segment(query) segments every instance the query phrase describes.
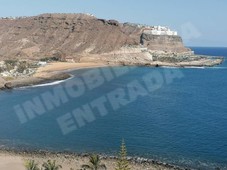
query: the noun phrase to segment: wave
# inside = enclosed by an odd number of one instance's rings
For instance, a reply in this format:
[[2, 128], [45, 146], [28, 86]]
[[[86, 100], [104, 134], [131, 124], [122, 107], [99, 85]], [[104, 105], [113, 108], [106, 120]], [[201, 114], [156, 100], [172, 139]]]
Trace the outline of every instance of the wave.
[[208, 67], [203, 67], [191, 66], [186, 66], [182, 68], [189, 69], [206, 69]]
[[165, 66], [161, 66], [160, 68], [175, 69], [227, 69], [227, 67], [206, 67], [202, 66], [204, 67], [195, 66], [191, 66], [177, 67]]
[[227, 69], [227, 67], [197, 67], [192, 66], [188, 67], [183, 67], [186, 69], [221, 69], [222, 70]]
[[207, 67], [203, 67], [189, 66], [177, 67], [171, 66], [160, 66], [160, 68], [171, 69], [204, 69]]
[[208, 69], [227, 69], [227, 67], [211, 67]]
[[174, 69], [178, 69], [182, 67], [180, 67], [168, 66], [161, 66], [158, 68], [163, 68]]
[[20, 89], [34, 88], [39, 87], [52, 86], [60, 84], [69, 80], [75, 77], [72, 75], [71, 76], [71, 77], [67, 79], [63, 80], [60, 80], [48, 83], [34, 85], [22, 87], [17, 88]]

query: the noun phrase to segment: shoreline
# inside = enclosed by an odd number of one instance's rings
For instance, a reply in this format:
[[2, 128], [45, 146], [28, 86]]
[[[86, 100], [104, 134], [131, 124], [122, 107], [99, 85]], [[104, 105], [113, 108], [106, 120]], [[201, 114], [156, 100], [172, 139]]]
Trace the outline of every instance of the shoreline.
[[[42, 162], [44, 160], [48, 160], [49, 158], [52, 160], [56, 159], [58, 160], [60, 164], [62, 164], [66, 166], [61, 160], [65, 159], [64, 160], [69, 163], [75, 161], [73, 160], [78, 160], [86, 163], [88, 159], [88, 153], [63, 152], [57, 152], [45, 150], [27, 150], [5, 149], [1, 149], [1, 146], [0, 149], [0, 170], [1, 168], [1, 162], [4, 162], [5, 158], [3, 157], [8, 157], [6, 158], [7, 160], [9, 156], [10, 158], [10, 162], [14, 161], [19, 159], [19, 163], [22, 167], [23, 161], [27, 159], [28, 158], [33, 158], [38, 161]], [[142, 166], [143, 167], [142, 169], [150, 170], [156, 168], [161, 170], [168, 169], [179, 169], [177, 170], [186, 169], [190, 169], [188, 168], [184, 168], [173, 165], [163, 162], [145, 158], [139, 157], [129, 157], [130, 165], [135, 166], [137, 167], [133, 170], [140, 170]], [[79, 67], [80, 63], [65, 63], [66, 65], [77, 66], [76, 68], [65, 68], [61, 67], [60, 69], [52, 68], [56, 70], [54, 70], [44, 67], [40, 67], [46, 71], [41, 71], [40, 73], [48, 75], [48, 76], [54, 74], [52, 75], [66, 74], [71, 71], [75, 70], [91, 68], [95, 68], [113, 66], [123, 66], [121, 65], [115, 65], [97, 64], [97, 63], [90, 66], [86, 65], [88, 66]], [[114, 156], [109, 156], [102, 154], [101, 155], [102, 159], [112, 166], [116, 163], [116, 157]], [[57, 81], [52, 79], [50, 80], [45, 79], [45, 81]], [[21, 170], [16, 167], [17, 168], [12, 168], [8, 170], [15, 169], [19, 170]], [[55, 63], [51, 63], [52, 66], [55, 67]], [[108, 168], [108, 170], [114, 170], [114, 168]], [[42, 76], [44, 75], [39, 75], [38, 78]], [[147, 66], [143, 65], [145, 67], [149, 67], [151, 66]], [[171, 67], [174, 68], [180, 68], [178, 67]], [[61, 65], [63, 63], [57, 63]], [[158, 66], [161, 67], [166, 67], [164, 66]], [[199, 68], [203, 68], [201, 67], [196, 67]], [[2, 168], [5, 170], [7, 170], [7, 169]], [[27, 86], [23, 86], [21, 87], [25, 87]], [[69, 168], [66, 169], [69, 170]]]
[[56, 81], [62, 81], [71, 78], [71, 76], [68, 72], [81, 69], [94, 68], [108, 67], [121, 66], [129, 66], [150, 67], [159, 67], [166, 68], [164, 67], [179, 68], [207, 68], [222, 64], [224, 61], [224, 57], [217, 57], [219, 58], [211, 59], [208, 58], [203, 61], [203, 64], [201, 64], [202, 61], [187, 62], [173, 63], [169, 63], [165, 62], [155, 61], [151, 63], [136, 63], [132, 64], [128, 63], [128, 64], [113, 63], [109, 64], [105, 63], [76, 63], [62, 62], [58, 62], [50, 63], [44, 66], [38, 68], [34, 75], [24, 78], [19, 78], [14, 80], [2, 82], [0, 82], [1, 85], [0, 90], [11, 89], [22, 87], [26, 87], [44, 84], [48, 83], [52, 83]]
[[104, 67], [108, 66], [108, 65], [100, 63], [99, 64], [95, 63], [71, 63], [61, 62], [57, 62], [55, 63], [50, 63], [45, 66], [41, 67], [39, 67], [35, 74], [29, 77], [24, 78], [20, 78], [13, 80], [9, 81], [5, 81], [3, 87], [0, 87], [0, 90], [15, 89], [13, 88], [27, 87], [45, 84], [49, 83], [53, 83], [56, 81], [63, 81], [72, 78], [72, 75], [68, 73], [68, 72], [81, 69], [94, 68]]
[[[50, 159], [51, 160], [56, 160], [57, 163], [62, 165], [63, 166], [62, 170], [69, 170], [70, 168], [74, 168], [78, 169], [83, 164], [87, 163], [89, 158], [90, 153], [78, 153], [66, 151], [61, 152], [44, 150], [28, 150], [18, 149], [0, 148], [0, 170], [3, 165], [6, 169], [4, 170], [10, 170], [16, 167], [16, 169], [21, 170], [26, 170], [22, 168], [26, 160], [34, 160], [39, 163], [41, 163]], [[135, 170], [139, 170], [143, 169], [150, 170], [156, 169], [163, 170], [183, 170], [187, 168], [185, 168], [167, 163], [159, 161], [141, 157], [132, 157], [128, 156], [127, 158], [129, 162], [131, 169]], [[97, 154], [100, 156], [102, 163], [106, 164], [108, 170], [114, 170], [115, 167], [117, 162], [117, 156], [112, 156], [105, 154]], [[7, 164], [7, 160], [10, 161], [10, 164]], [[5, 163], [1, 161], [5, 158]], [[10, 166], [8, 167], [5, 166]]]

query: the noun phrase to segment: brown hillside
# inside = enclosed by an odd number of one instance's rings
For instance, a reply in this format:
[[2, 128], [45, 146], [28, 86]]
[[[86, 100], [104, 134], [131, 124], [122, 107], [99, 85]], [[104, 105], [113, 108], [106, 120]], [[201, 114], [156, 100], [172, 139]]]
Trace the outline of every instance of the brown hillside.
[[[44, 14], [38, 16], [13, 19], [0, 19], [0, 58], [26, 58], [35, 59], [43, 57], [59, 56], [64, 57], [73, 57], [79, 59], [81, 54], [98, 54], [111, 52], [119, 49], [124, 46], [137, 45], [141, 44], [142, 29], [125, 24], [121, 24], [114, 20], [108, 20], [98, 19], [93, 16], [85, 14]], [[177, 42], [177, 48], [173, 48], [176, 43], [170, 43], [167, 41], [174, 41], [174, 39], [167, 39], [161, 41], [161, 47], [170, 45], [172, 48], [163, 48], [165, 50], [167, 49], [184, 51], [185, 49], [181, 40]], [[152, 42], [152, 39], [147, 38], [145, 45], [150, 44], [147, 46], [153, 50], [159, 43], [158, 41]], [[157, 46], [158, 51], [163, 49]], [[155, 42], [154, 46], [150, 45]]]

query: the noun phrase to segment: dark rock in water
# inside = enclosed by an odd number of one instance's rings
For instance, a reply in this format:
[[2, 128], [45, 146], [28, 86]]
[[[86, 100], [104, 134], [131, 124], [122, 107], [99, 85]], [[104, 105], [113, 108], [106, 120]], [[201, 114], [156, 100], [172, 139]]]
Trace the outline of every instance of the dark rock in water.
[[0, 90], [6, 89], [5, 88], [4, 84], [0, 83]]
[[12, 89], [13, 87], [11, 82], [7, 82], [6, 84], [5, 82], [5, 89]]

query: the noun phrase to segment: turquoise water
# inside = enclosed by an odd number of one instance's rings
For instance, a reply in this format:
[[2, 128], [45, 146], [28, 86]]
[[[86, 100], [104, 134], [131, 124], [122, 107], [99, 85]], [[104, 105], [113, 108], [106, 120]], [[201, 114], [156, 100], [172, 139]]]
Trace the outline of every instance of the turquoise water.
[[[221, 65], [213, 68], [189, 68], [185, 69], [165, 68], [133, 67], [122, 67], [95, 69], [88, 69], [73, 71], [74, 78], [57, 85], [38, 87], [22, 88], [11, 91], [0, 92], [0, 145], [4, 146], [13, 147], [38, 148], [62, 151], [68, 150], [78, 152], [94, 152], [112, 154], [117, 154], [122, 137], [126, 142], [128, 151], [130, 155], [147, 157], [189, 167], [205, 169], [212, 169], [215, 167], [227, 168], [227, 61]], [[92, 108], [92, 102], [101, 97], [106, 100], [105, 105], [105, 110], [99, 113], [97, 109], [92, 109], [93, 113], [87, 118], [88, 120], [81, 128], [72, 115], [72, 111], [87, 104]], [[40, 111], [40, 115], [36, 114], [32, 121], [27, 117], [26, 122], [21, 123], [19, 118], [17, 114], [19, 110], [14, 107], [18, 105], [24, 109], [27, 102], [33, 102], [39, 98], [42, 104], [33, 110]], [[227, 48], [193, 48], [197, 54], [219, 55], [227, 57]], [[70, 116], [71, 126], [78, 127], [64, 135], [57, 119], [67, 114]], [[49, 100], [42, 95], [63, 92], [63, 101], [56, 102], [56, 108], [51, 104], [45, 105]], [[112, 93], [120, 89], [119, 96], [123, 95], [124, 100], [119, 102], [123, 105], [117, 106], [118, 102], [109, 99]], [[85, 89], [80, 91], [82, 95], [77, 97], [73, 96], [73, 91], [67, 91], [70, 87], [70, 83], [74, 83], [77, 82], [78, 89]], [[94, 72], [100, 72], [101, 78], [95, 81], [91, 81], [92, 77], [87, 79], [83, 76], [89, 73]], [[152, 75], [158, 76], [157, 82], [148, 81], [143, 77], [148, 77]], [[134, 89], [137, 95], [132, 95], [132, 86], [136, 82], [140, 90]], [[96, 85], [95, 89], [89, 89]]]

